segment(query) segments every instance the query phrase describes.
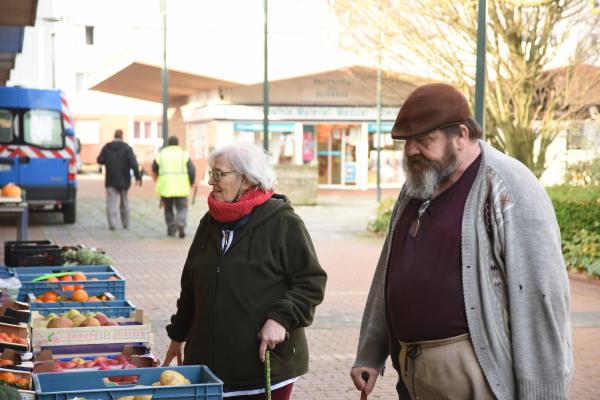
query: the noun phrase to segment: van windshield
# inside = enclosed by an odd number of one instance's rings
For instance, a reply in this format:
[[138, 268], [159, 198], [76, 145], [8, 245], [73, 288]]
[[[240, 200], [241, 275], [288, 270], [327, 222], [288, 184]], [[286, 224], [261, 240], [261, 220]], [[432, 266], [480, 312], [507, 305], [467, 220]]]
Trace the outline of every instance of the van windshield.
[[13, 118], [12, 113], [8, 110], [4, 109], [0, 109], [0, 143], [11, 143], [13, 138], [13, 132], [12, 128], [13, 124]]
[[41, 148], [52, 149], [63, 148], [63, 139], [61, 119], [60, 115], [57, 111], [32, 109], [28, 111], [24, 114], [24, 140], [26, 144], [34, 145]]

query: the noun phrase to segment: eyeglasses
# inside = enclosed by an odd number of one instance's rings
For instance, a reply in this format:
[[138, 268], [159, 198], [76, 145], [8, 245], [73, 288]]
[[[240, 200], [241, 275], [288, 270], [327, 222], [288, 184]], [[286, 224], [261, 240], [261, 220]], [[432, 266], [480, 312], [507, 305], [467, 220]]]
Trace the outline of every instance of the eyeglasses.
[[210, 178], [214, 180], [215, 182], [219, 182], [222, 178], [224, 176], [229, 174], [236, 173], [236, 171], [227, 171], [213, 170], [209, 170], [208, 173]]
[[429, 206], [432, 200], [428, 199], [427, 199], [420, 205], [417, 211], [418, 216], [417, 217], [411, 224], [409, 232], [411, 238], [415, 238], [418, 234], [421, 222], [421, 219]]

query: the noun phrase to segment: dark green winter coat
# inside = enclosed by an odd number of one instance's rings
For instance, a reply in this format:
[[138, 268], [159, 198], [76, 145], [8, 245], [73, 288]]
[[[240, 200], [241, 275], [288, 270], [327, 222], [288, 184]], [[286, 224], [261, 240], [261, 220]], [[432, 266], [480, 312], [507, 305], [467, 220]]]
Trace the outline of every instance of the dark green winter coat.
[[184, 364], [206, 364], [228, 387], [239, 388], [262, 384], [264, 380], [263, 366], [258, 357], [259, 344], [258, 334], [267, 319], [274, 319], [287, 329], [290, 338], [277, 346], [271, 353], [272, 382], [282, 381], [308, 372], [308, 349], [304, 328], [312, 323], [315, 308], [323, 299], [327, 275], [319, 264], [312, 242], [303, 222], [293, 210], [286, 196], [274, 195], [266, 203], [255, 208], [248, 222], [236, 231], [231, 245], [225, 254], [221, 254], [221, 232], [217, 223], [208, 213], [202, 218], [187, 257], [181, 280], [181, 293], [177, 305], [177, 313], [173, 316], [167, 330], [170, 339], [181, 342], [185, 341]]

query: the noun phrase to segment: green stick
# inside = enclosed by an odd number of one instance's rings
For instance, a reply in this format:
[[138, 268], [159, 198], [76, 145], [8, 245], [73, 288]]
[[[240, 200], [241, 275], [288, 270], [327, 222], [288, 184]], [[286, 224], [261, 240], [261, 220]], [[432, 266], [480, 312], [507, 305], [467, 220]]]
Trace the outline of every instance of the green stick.
[[265, 378], [265, 400], [271, 400], [271, 378], [270, 357], [270, 351], [267, 349], [265, 352], [265, 360], [264, 364]]

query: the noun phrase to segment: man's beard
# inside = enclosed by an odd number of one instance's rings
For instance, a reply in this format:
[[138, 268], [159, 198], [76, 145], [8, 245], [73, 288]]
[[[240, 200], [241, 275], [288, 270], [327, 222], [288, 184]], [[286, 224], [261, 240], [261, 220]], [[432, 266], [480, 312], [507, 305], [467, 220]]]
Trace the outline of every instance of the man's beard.
[[441, 161], [431, 161], [420, 155], [413, 156], [409, 157], [404, 154], [403, 161], [403, 168], [406, 176], [405, 187], [408, 196], [423, 200], [430, 199], [442, 184], [445, 183], [456, 170], [458, 155], [456, 149], [454, 149], [451, 142], [449, 142], [445, 152], [446, 153]]

